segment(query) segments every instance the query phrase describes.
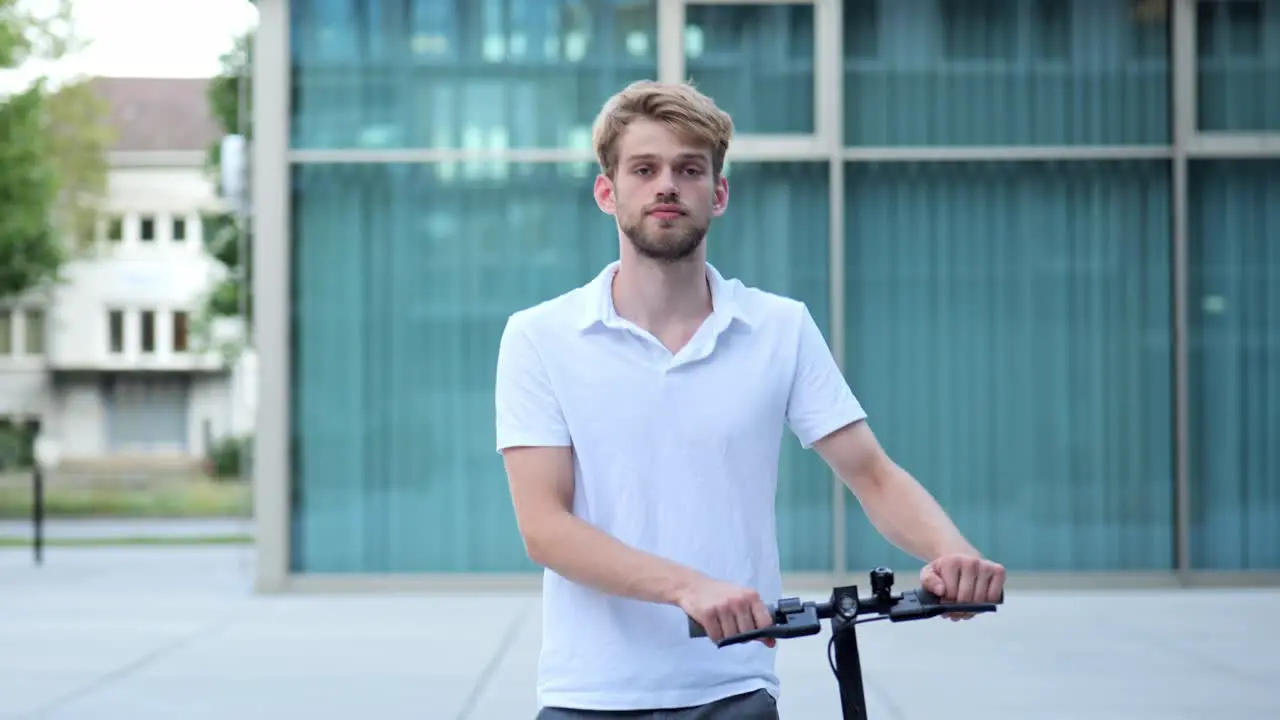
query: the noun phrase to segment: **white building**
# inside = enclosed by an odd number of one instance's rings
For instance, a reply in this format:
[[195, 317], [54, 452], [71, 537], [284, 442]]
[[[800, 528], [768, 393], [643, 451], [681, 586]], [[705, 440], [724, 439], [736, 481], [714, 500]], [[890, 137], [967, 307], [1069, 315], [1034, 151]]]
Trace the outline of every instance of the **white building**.
[[218, 353], [194, 351], [192, 330], [204, 299], [224, 269], [205, 252], [202, 217], [221, 208], [215, 184], [204, 168], [207, 148], [220, 134], [207, 109], [205, 79], [110, 78], [99, 81], [118, 137], [110, 156], [109, 194], [95, 249], [64, 267], [64, 281], [50, 293], [18, 299], [0, 307], [0, 422], [36, 424], [59, 444], [62, 461], [71, 467], [185, 465], [201, 461], [212, 438], [250, 431], [253, 393], [240, 372], [230, 372]]

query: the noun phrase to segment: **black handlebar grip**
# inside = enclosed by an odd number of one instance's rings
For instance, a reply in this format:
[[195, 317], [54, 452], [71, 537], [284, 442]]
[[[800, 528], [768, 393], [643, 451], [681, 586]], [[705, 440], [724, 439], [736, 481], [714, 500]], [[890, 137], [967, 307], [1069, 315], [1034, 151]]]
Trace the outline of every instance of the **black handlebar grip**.
[[693, 618], [688, 616], [689, 630], [689, 636], [692, 638], [698, 638], [707, 637], [707, 633], [704, 627]]

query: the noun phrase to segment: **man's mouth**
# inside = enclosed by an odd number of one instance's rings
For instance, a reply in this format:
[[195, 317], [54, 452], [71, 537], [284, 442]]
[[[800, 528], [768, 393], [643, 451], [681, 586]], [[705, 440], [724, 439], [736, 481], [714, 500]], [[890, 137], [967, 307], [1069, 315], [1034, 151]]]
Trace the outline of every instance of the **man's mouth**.
[[685, 214], [678, 206], [665, 206], [658, 206], [650, 210], [649, 214], [660, 219], [674, 219]]

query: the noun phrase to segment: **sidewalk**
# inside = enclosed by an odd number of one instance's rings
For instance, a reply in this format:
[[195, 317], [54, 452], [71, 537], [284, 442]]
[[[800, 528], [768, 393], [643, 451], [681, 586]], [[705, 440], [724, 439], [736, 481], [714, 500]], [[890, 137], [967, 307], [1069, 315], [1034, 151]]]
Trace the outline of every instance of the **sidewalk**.
[[[96, 518], [46, 518], [44, 522], [44, 534], [47, 539], [93, 539], [218, 537], [240, 535], [253, 535], [253, 520], [245, 518], [134, 519]], [[31, 520], [0, 520], [0, 538], [13, 538], [27, 540], [32, 537], [33, 529]]]
[[[0, 717], [63, 720], [253, 720], [259, 718], [506, 720], [532, 719], [539, 630], [539, 599], [529, 594], [254, 596], [251, 547], [206, 548], [50, 549], [44, 568], [32, 568], [28, 552], [0, 550]], [[1025, 720], [1142, 720], [1219, 717], [1280, 718], [1280, 653], [1279, 590], [1198, 590], [1070, 593], [1027, 592], [1011, 598], [998, 614], [966, 622], [876, 623], [859, 628], [872, 720]], [[781, 643], [777, 666], [783, 682], [782, 717], [788, 720], [838, 719], [838, 697], [826, 662], [826, 635]], [[818, 589], [797, 588], [790, 592], [812, 597]]]

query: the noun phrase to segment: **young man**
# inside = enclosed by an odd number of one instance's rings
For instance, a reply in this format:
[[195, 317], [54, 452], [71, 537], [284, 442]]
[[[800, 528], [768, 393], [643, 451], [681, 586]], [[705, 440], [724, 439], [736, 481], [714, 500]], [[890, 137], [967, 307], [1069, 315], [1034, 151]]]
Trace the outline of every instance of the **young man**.
[[613, 714], [693, 720], [777, 718], [773, 643], [718, 648], [708, 639], [689, 639], [686, 613], [706, 627], [712, 640], [772, 623], [765, 604], [782, 593], [775, 523], [777, 467], [784, 428], [821, 455], [858, 498], [872, 522], [889, 540], [927, 562], [920, 575], [923, 586], [949, 601], [995, 601], [1003, 591], [1004, 571], [970, 546], [927, 491], [884, 454], [805, 305], [725, 278], [706, 262], [705, 238], [712, 220], [726, 211], [730, 188], [721, 173], [733, 130], [731, 118], [692, 87], [639, 81], [607, 102], [594, 126], [594, 142], [601, 170], [593, 190], [598, 206], [617, 219], [620, 257], [588, 284], [511, 316], [501, 339], [496, 378], [497, 444], [503, 456], [520, 531], [530, 558], [545, 567], [542, 653], [538, 691], [540, 718], [582, 718]]

